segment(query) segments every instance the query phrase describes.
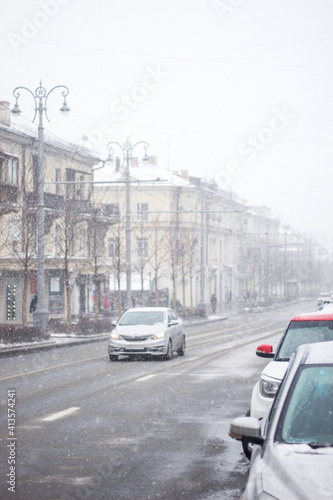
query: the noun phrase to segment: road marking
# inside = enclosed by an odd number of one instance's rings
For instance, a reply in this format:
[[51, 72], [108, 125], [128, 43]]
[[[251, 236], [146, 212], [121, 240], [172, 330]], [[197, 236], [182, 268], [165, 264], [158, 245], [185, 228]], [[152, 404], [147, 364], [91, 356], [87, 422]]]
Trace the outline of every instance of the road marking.
[[151, 374], [144, 376], [137, 379], [135, 380], [138, 382], [144, 381], [149, 379], [153, 377], [155, 377], [156, 374]]
[[105, 355], [100, 355], [94, 357], [88, 358], [82, 359], [84, 360], [79, 360], [61, 364], [48, 367], [28, 372], [18, 374], [9, 376], [8, 377], [0, 378], [0, 381], [2, 381], [14, 378], [20, 377], [37, 373], [61, 367], [68, 366], [74, 364], [82, 363], [88, 361], [101, 358], [105, 358]]
[[[213, 331], [199, 335], [186, 336], [186, 337], [187, 340], [192, 339], [190, 340], [197, 339], [198, 339], [214, 335], [221, 334], [238, 329], [240, 329], [244, 327], [248, 327], [250, 325], [246, 324], [242, 324], [244, 325], [240, 325], [226, 329], [222, 330]], [[224, 338], [228, 337], [229, 336], [225, 336]], [[244, 332], [239, 332], [242, 333]]]
[[198, 359], [202, 359], [199, 357], [195, 357], [187, 359], [186, 358], [186, 362], [190, 362], [194, 361]]
[[81, 408], [78, 407], [72, 407], [65, 410], [58, 412], [47, 417], [42, 419], [44, 421], [53, 421], [62, 418], [75, 412]]

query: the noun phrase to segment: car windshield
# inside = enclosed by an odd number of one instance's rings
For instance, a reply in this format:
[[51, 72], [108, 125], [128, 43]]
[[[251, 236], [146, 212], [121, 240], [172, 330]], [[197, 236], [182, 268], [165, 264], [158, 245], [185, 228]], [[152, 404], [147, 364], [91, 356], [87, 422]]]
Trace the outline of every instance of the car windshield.
[[126, 325], [154, 325], [160, 323], [164, 323], [164, 311], [131, 311], [124, 314], [124, 315], [119, 322], [119, 325], [125, 326]]
[[277, 429], [277, 440], [280, 441], [293, 444], [298, 443], [307, 443], [314, 447], [327, 446], [333, 446], [333, 365], [309, 365], [302, 368], [298, 377], [291, 388], [290, 395], [285, 404], [286, 408], [282, 413], [282, 417]]
[[296, 322], [291, 322], [279, 348], [276, 356], [276, 360], [289, 360], [292, 355], [300, 345], [304, 344], [329, 341], [333, 341], [333, 321], [294, 321]]

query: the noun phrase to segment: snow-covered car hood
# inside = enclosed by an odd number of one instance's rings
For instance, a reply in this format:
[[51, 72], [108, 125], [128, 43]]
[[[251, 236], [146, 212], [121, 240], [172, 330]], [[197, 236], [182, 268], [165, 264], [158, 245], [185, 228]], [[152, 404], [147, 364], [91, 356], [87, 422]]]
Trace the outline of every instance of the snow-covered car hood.
[[165, 323], [159, 323], [154, 325], [117, 325], [115, 329], [119, 335], [139, 336], [152, 334], [168, 330]]
[[262, 370], [262, 375], [266, 375], [273, 378], [277, 379], [282, 380], [283, 377], [286, 371], [288, 366], [288, 362], [286, 361], [272, 361]]
[[[313, 449], [305, 444], [293, 444], [295, 445], [273, 443], [269, 445], [270, 450], [266, 449], [266, 460], [258, 460], [251, 469], [249, 481], [261, 482], [263, 491], [280, 500], [305, 500], [322, 499], [332, 500], [333, 484], [333, 448], [325, 448]], [[243, 500], [253, 497], [245, 495]], [[252, 485], [248, 485], [250, 490]]]

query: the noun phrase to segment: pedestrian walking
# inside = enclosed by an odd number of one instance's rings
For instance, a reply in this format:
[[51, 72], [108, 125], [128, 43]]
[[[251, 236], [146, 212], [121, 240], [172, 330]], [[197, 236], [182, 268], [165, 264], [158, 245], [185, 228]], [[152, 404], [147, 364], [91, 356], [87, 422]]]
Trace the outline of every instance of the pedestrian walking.
[[216, 310], [217, 299], [215, 294], [212, 294], [211, 299], [211, 305], [213, 313], [214, 315]]

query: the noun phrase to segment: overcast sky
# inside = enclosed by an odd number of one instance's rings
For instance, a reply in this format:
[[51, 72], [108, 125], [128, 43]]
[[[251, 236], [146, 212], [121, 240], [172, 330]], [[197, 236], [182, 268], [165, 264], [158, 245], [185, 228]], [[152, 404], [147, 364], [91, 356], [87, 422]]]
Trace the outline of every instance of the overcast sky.
[[[302, 233], [327, 239], [330, 245], [333, 241], [332, 166], [333, 148], [333, 0], [10, 0], [1, 0], [1, 58], [0, 99], [14, 103], [13, 88], [23, 85], [35, 91], [41, 79], [47, 90], [62, 84], [69, 87], [68, 103], [71, 111], [67, 117], [58, 116], [62, 100], [61, 91], [54, 91], [48, 101], [49, 122], [44, 127], [70, 142], [89, 144], [103, 158], [107, 156], [106, 144], [112, 140], [124, 143], [128, 136], [133, 144], [143, 139], [150, 143], [149, 153], [158, 157], [159, 165], [175, 170], [188, 169], [191, 174], [202, 177], [213, 177], [253, 205], [268, 205], [272, 210], [272, 214]], [[24, 117], [31, 120], [33, 116], [32, 97], [21, 92], [20, 104]], [[136, 154], [143, 155], [138, 146]]]

